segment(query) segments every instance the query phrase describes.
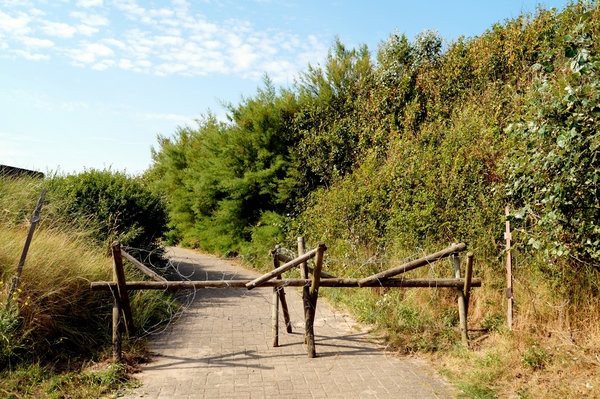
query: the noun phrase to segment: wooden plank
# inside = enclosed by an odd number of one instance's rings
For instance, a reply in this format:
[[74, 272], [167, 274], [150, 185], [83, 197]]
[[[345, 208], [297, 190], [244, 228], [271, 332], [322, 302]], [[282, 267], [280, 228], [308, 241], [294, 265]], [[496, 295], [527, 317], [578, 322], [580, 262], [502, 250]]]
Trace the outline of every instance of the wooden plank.
[[[244, 289], [249, 280], [231, 280], [227, 281], [219, 280], [211, 281], [168, 281], [164, 282], [144, 281], [132, 281], [126, 282], [127, 290], [173, 290], [192, 289], [215, 288], [225, 289], [229, 288], [236, 289]], [[410, 288], [455, 288], [464, 286], [465, 279], [447, 278], [443, 279], [399, 278], [397, 279], [386, 279], [379, 282], [378, 286], [383, 287]], [[268, 281], [263, 284], [258, 288], [267, 288], [276, 286], [301, 287], [309, 287], [312, 282], [312, 279], [283, 279]], [[335, 279], [320, 279], [320, 287], [329, 287], [360, 288], [359, 284], [359, 279], [348, 279], [339, 278]], [[91, 282], [91, 291], [110, 291], [117, 288], [117, 283], [108, 281]], [[482, 283], [481, 279], [473, 278], [471, 283], [471, 287], [480, 287]]]
[[117, 284], [117, 291], [119, 295], [121, 305], [124, 316], [125, 322], [129, 335], [132, 336], [135, 330], [134, 327], [132, 314], [128, 295], [126, 282], [124, 274], [120, 245], [117, 241], [112, 245], [113, 265], [113, 278]]
[[266, 282], [280, 275], [286, 271], [310, 259], [316, 255], [318, 249], [316, 248], [300, 257], [286, 263], [278, 268], [255, 279], [246, 284], [246, 289], [250, 290], [258, 286], [262, 285]]
[[122, 249], [121, 250], [121, 255], [124, 257], [141, 271], [145, 274], [151, 278], [156, 281], [167, 281], [166, 279], [150, 269], [132, 256], [128, 253]]
[[468, 247], [463, 243], [458, 244], [454, 244], [443, 250], [412, 261], [399, 266], [371, 276], [364, 278], [359, 281], [359, 286], [379, 285], [378, 281], [395, 276], [420, 267], [425, 266], [431, 263], [450, 256], [454, 253], [464, 251]]

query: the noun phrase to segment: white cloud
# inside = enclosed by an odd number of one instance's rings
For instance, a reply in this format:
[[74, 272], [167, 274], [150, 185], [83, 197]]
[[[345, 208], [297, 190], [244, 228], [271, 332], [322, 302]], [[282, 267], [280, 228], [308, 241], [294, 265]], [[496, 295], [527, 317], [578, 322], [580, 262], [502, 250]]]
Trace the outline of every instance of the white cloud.
[[31, 19], [27, 14], [23, 13], [18, 13], [19, 16], [13, 17], [1, 11], [0, 12], [0, 31], [5, 31], [11, 34], [16, 35], [28, 34], [31, 30], [28, 25]]
[[98, 43], [85, 43], [80, 49], [76, 49], [68, 51], [68, 54], [71, 58], [77, 65], [86, 64], [91, 64], [95, 62], [97, 58], [102, 57], [108, 57], [114, 55], [114, 51], [110, 48], [102, 44]]
[[53, 36], [63, 38], [72, 38], [77, 31], [75, 27], [65, 23], [44, 21], [42, 26], [40, 28], [46, 35]]
[[76, 27], [77, 31], [81, 34], [85, 36], [91, 36], [99, 32], [99, 29], [97, 28], [86, 25], [81, 24]]
[[90, 26], [107, 26], [111, 23], [106, 17], [96, 14], [89, 14], [85, 12], [81, 12], [71, 12], [69, 15], [80, 20], [84, 24]]
[[47, 48], [52, 47], [54, 46], [54, 42], [50, 40], [46, 39], [42, 39], [31, 37], [26, 37], [26, 36], [21, 38], [22, 43], [27, 47], [32, 48], [30, 47], [39, 48]]
[[35, 61], [47, 60], [50, 59], [50, 55], [40, 54], [31, 54], [30, 52], [22, 50], [14, 50], [15, 53], [28, 60]]
[[[251, 22], [237, 19], [221, 21], [210, 21], [204, 16], [191, 10], [195, 4], [182, 0], [172, 0], [168, 6], [141, 6], [137, 0], [114, 0], [110, 3], [99, 0], [77, 0], [76, 4], [80, 9], [67, 10], [65, 19], [57, 13], [57, 9], [68, 7], [67, 3], [52, 7], [42, 4], [33, 7], [12, 8], [8, 11], [0, 11], [0, 49], [9, 50], [0, 57], [20, 56], [32, 60], [44, 60], [56, 55], [69, 58], [74, 65], [101, 70], [119, 68], [135, 72], [163, 75], [179, 74], [187, 76], [214, 74], [236, 74], [243, 77], [258, 79], [267, 71], [276, 82], [289, 81], [297, 71], [308, 63], [322, 60], [327, 53], [327, 45], [315, 36], [303, 37], [275, 29], [263, 30], [257, 29]], [[126, 20], [123, 24], [112, 24], [109, 16]], [[40, 54], [36, 49], [45, 49], [44, 54]], [[82, 42], [81, 37], [89, 38]]]
[[101, 7], [103, 4], [103, 0], [78, 0], [76, 3], [77, 6], [86, 8], [93, 7]]

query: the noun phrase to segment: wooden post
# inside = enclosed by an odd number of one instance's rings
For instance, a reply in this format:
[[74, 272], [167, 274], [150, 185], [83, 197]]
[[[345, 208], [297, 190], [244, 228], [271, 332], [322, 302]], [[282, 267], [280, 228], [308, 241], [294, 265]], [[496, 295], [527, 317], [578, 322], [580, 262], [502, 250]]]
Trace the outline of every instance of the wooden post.
[[[304, 343], [308, 345], [307, 335], [306, 333], [307, 329], [306, 320], [308, 320], [308, 314], [310, 307], [310, 301], [309, 286], [304, 284], [302, 292], [303, 305], [305, 318], [305, 328]], [[305, 245], [303, 237], [297, 237], [298, 249], [298, 258], [305, 254]], [[308, 279], [308, 273], [307, 262], [305, 261], [300, 264], [300, 269], [302, 279]]]
[[[281, 305], [283, 315], [287, 333], [292, 333], [292, 326], [290, 318], [289, 310], [287, 304], [284, 288], [285, 287], [281, 286], [279, 287], [278, 288], [279, 298]], [[277, 278], [281, 280], [281, 275]]]
[[112, 316], [112, 332], [113, 354], [113, 360], [117, 362], [122, 362], [122, 329], [121, 304], [118, 293], [113, 291], [114, 300]]
[[509, 206], [507, 205], [505, 210], [506, 220], [506, 230], [504, 235], [506, 242], [506, 259], [507, 281], [507, 288], [506, 293], [507, 301], [507, 317], [508, 329], [512, 332], [513, 318], [513, 294], [512, 279], [513, 281], [512, 272], [512, 265], [511, 242], [512, 236], [511, 232], [510, 223], [508, 217], [510, 213]]
[[319, 243], [316, 257], [316, 261], [312, 283], [310, 287], [308, 297], [306, 299], [309, 304], [308, 308], [305, 308], [305, 340], [307, 347], [308, 357], [312, 358], [316, 357], [316, 351], [314, 339], [314, 322], [318, 297], [318, 292], [320, 284], [320, 276], [322, 268], [324, 251], [327, 249], [324, 243]]
[[[461, 336], [462, 341], [465, 346], [468, 346], [467, 323], [466, 314], [465, 298], [463, 290], [461, 287], [457, 287], [458, 301], [459, 317]], [[455, 272], [455, 278], [461, 278], [460, 263], [460, 258], [456, 252], [453, 256], [453, 260]]]
[[[279, 347], [278, 341], [279, 319], [279, 287], [273, 287], [272, 304], [272, 347]], [[273, 268], [276, 269], [279, 267], [279, 260], [278, 255], [279, 249], [279, 245], [277, 245], [274, 250], [270, 251], [273, 259]], [[277, 279], [281, 279], [281, 276], [277, 276]]]
[[125, 322], [129, 335], [132, 336], [135, 330], [132, 315], [130, 304], [128, 296], [126, 282], [124, 274], [123, 265], [121, 254], [120, 243], [116, 242], [112, 243], [113, 267], [113, 278], [117, 283], [117, 289], [119, 296], [121, 307], [124, 314]]
[[464, 288], [465, 302], [465, 312], [468, 321], [468, 313], [472, 283], [473, 259], [474, 255], [470, 251], [467, 255], [467, 266], [466, 271]]
[[[303, 255], [304, 255], [305, 249], [304, 239], [303, 237], [299, 237], [297, 238], [298, 244], [298, 255], [299, 257]], [[305, 261], [300, 264], [301, 277], [304, 279], [308, 279], [308, 266], [306, 261]]]
[[7, 298], [6, 305], [7, 311], [10, 307], [13, 295], [18, 289], [20, 285], [20, 279], [25, 262], [31, 242], [36, 226], [40, 219], [40, 213], [45, 197], [46, 189], [43, 189], [30, 219], [30, 226], [19, 262], [11, 282], [11, 287]]

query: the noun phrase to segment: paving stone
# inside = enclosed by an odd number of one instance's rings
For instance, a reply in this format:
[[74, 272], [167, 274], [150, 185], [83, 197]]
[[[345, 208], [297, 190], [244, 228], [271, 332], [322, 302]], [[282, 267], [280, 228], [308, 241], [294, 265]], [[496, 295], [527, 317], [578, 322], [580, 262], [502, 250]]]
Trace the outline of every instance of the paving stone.
[[[150, 349], [153, 354], [153, 361], [144, 365], [137, 376], [143, 385], [124, 398], [177, 398], [301, 398], [407, 398], [442, 399], [455, 397], [455, 393], [447, 381], [421, 359], [394, 357], [371, 338], [367, 330], [347, 315], [330, 307], [324, 299], [319, 298], [315, 320], [315, 334], [317, 358], [308, 359], [304, 342], [304, 316], [300, 290], [286, 288], [286, 294], [293, 330], [291, 334], [286, 333], [282, 315], [280, 315], [279, 348], [271, 348], [271, 310], [272, 290], [268, 288], [256, 288], [250, 291], [243, 289], [202, 289], [179, 295], [184, 304], [194, 298], [180, 319], [150, 339]], [[192, 280], [253, 279], [259, 275], [231, 262], [185, 249], [173, 248], [168, 251], [181, 272]]]

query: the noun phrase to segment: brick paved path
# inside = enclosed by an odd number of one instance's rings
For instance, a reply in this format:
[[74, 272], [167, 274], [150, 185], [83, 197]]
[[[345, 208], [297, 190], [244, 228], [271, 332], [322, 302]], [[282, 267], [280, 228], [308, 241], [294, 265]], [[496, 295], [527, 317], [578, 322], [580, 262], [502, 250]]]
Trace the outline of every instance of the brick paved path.
[[[450, 385], [423, 361], [410, 358], [399, 358], [387, 353], [369, 338], [368, 334], [348, 316], [334, 310], [321, 297], [318, 302], [315, 329], [317, 358], [308, 359], [303, 341], [303, 315], [301, 298], [297, 290], [287, 287], [286, 292], [294, 332], [287, 334], [280, 315], [279, 347], [271, 348], [271, 308], [272, 288], [257, 288], [250, 291], [243, 289], [204, 289], [192, 293], [194, 301], [179, 321], [160, 334], [151, 339], [150, 348], [154, 355], [153, 361], [143, 366], [143, 372], [137, 375], [143, 385], [127, 398], [380, 398], [454, 398]], [[217, 258], [174, 247], [171, 253], [181, 272], [193, 280], [254, 279], [258, 274]]]

